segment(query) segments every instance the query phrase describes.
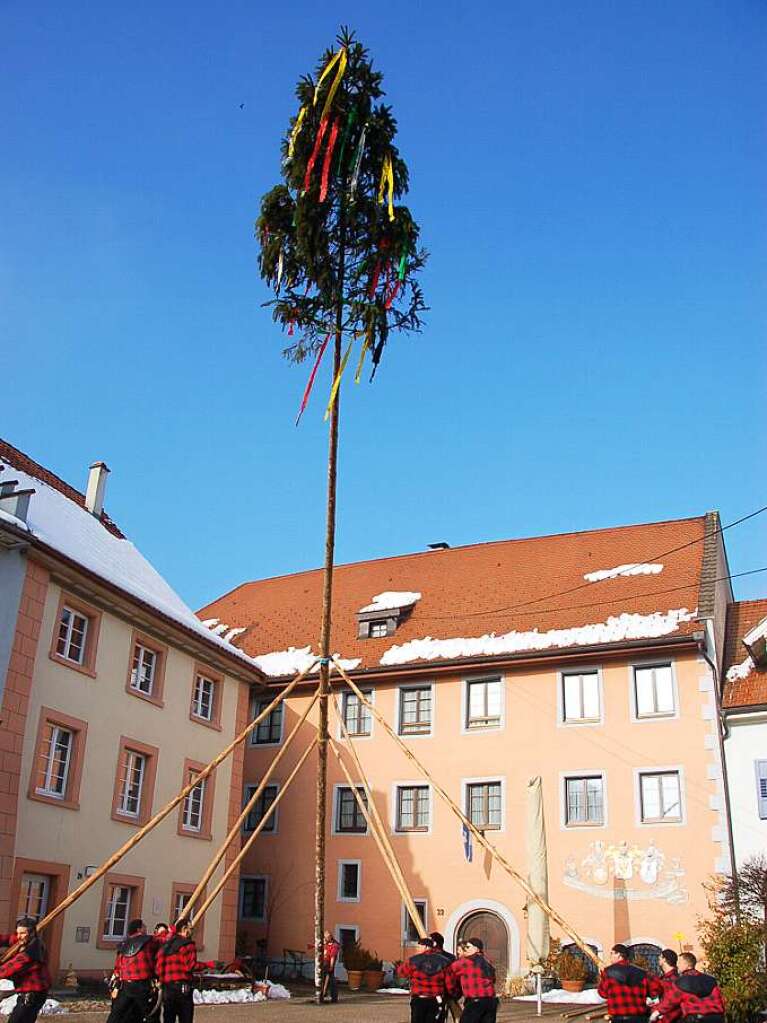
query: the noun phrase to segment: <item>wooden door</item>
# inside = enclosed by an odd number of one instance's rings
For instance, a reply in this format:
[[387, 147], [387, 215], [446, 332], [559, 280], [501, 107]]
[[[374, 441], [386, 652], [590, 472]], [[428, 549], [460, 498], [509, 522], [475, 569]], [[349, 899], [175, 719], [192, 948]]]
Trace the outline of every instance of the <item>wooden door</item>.
[[506, 926], [501, 918], [494, 913], [487, 911], [479, 911], [465, 918], [460, 924], [456, 937], [456, 945], [461, 941], [473, 937], [481, 939], [484, 944], [484, 955], [496, 969], [497, 987], [500, 991], [505, 982], [509, 966], [509, 942]]

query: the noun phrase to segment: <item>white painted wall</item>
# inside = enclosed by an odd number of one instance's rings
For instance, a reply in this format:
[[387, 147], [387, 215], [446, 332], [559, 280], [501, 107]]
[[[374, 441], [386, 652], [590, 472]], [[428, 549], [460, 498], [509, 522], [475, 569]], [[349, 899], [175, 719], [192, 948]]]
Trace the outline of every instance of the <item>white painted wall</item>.
[[733, 833], [736, 858], [739, 864], [757, 853], [764, 853], [767, 849], [767, 820], [760, 820], [755, 764], [756, 760], [767, 760], [767, 712], [746, 714], [728, 715], [727, 720], [730, 734], [725, 743], [732, 816]]

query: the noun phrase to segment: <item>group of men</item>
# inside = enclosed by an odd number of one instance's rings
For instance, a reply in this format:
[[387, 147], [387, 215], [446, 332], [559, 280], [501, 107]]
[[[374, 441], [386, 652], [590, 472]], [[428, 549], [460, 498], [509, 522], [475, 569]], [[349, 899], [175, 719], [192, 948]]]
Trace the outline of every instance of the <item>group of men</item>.
[[483, 941], [477, 937], [467, 938], [457, 946], [457, 956], [445, 951], [443, 936], [436, 931], [420, 940], [421, 951], [398, 966], [398, 975], [409, 980], [411, 999], [411, 1023], [445, 1023], [449, 1013], [462, 1023], [495, 1023], [498, 1003], [495, 984], [496, 976], [495, 969], [485, 956]]
[[[215, 965], [211, 962], [199, 962], [189, 923], [180, 923], [176, 928], [158, 924], [153, 935], [149, 935], [142, 920], [136, 919], [129, 922], [127, 938], [119, 945], [110, 985], [113, 1000], [107, 1023], [142, 1023], [162, 1001], [163, 1023], [193, 1023], [193, 982], [195, 973]], [[18, 920], [15, 933], [0, 935], [0, 945], [15, 949], [12, 955], [0, 967], [0, 979], [12, 979], [18, 998], [7, 1023], [34, 1023], [46, 1000], [51, 984], [44, 948], [32, 918], [23, 917]]]

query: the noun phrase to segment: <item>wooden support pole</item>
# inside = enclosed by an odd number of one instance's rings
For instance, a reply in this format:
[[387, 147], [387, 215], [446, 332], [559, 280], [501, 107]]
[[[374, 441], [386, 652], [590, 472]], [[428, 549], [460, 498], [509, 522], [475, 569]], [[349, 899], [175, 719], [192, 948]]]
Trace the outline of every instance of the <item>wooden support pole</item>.
[[189, 917], [196, 904], [202, 896], [212, 876], [232, 842], [237, 838], [246, 819], [260, 797], [278, 765], [286, 753], [319, 697], [320, 690], [318, 687], [312, 698], [268, 768], [256, 789], [244, 805], [241, 813], [213, 857], [175, 923], [178, 924]]
[[[173, 811], [200, 782], [208, 777], [247, 737], [298, 684], [314, 667], [318, 661], [314, 660], [310, 665], [297, 675], [281, 693], [223, 750], [211, 761], [174, 797], [114, 853], [91, 875], [38, 922], [36, 930], [41, 931], [82, 896], [88, 890], [94, 885], [153, 829]], [[0, 962], [6, 962], [18, 949], [18, 943], [6, 951]]]
[[191, 922], [191, 926], [195, 927], [199, 922], [237, 868], [275, 811], [298, 772], [318, 742], [316, 736], [301, 756], [272, 803], [255, 829], [226, 870], [202, 904]]
[[[381, 842], [385, 848], [384, 859], [389, 861], [392, 872], [403, 896], [408, 912], [421, 939], [427, 936], [427, 932], [410, 893], [405, 879], [388, 834], [375, 803], [374, 797], [361, 763], [340, 711], [335, 694], [332, 698], [334, 711], [339, 723], [350, 754], [351, 754], [368, 800], [370, 812], [379, 830]], [[345, 774], [346, 769], [336, 748], [335, 751]], [[352, 785], [352, 791], [356, 794], [356, 787]]]
[[[363, 799], [351, 775], [342, 758], [341, 752], [332, 738], [329, 738], [330, 746], [336, 757], [372, 835], [400, 893], [409, 915], [421, 938], [426, 937], [427, 933], [390, 845], [387, 843], [384, 828], [377, 814], [371, 791], [362, 775], [363, 786], [368, 798], [368, 804]], [[371, 809], [376, 813], [375, 819]]]
[[341, 675], [360, 701], [366, 706], [420, 772], [430, 783], [439, 796], [451, 809], [480, 845], [489, 852], [491, 856], [520, 886], [529, 898], [540, 906], [555, 923], [565, 932], [587, 957], [600, 968], [602, 964], [598, 957], [588, 945], [563, 917], [550, 904], [534, 891], [526, 880], [485, 837], [483, 833], [472, 823], [416, 756], [393, 730], [373, 704], [369, 701], [335, 658], [334, 664]]
[[589, 1018], [589, 1014], [594, 1013], [595, 1009], [601, 1009], [602, 1007], [597, 1002], [587, 1007], [561, 1013], [562, 1018], [567, 1019], [571, 1019], [579, 1017], [584, 1017]]

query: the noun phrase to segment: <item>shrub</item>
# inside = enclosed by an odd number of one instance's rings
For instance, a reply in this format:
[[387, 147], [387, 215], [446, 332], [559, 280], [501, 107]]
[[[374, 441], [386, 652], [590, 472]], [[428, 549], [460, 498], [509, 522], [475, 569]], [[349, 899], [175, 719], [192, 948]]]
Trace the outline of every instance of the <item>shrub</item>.
[[724, 996], [728, 1023], [754, 1023], [761, 1018], [761, 1011], [767, 1001], [767, 983], [762, 960], [763, 944], [763, 929], [761, 924], [751, 919], [736, 920], [721, 904], [712, 899], [710, 903], [711, 916], [699, 922], [699, 935], [702, 948], [705, 954], [707, 968], [716, 978]]
[[347, 971], [364, 971], [372, 959], [372, 955], [367, 949], [360, 945], [359, 941], [355, 940], [344, 944], [343, 949], [343, 960], [344, 966]]
[[584, 961], [579, 957], [568, 952], [561, 952], [557, 957], [555, 966], [556, 972], [560, 979], [570, 981], [586, 981], [588, 974], [588, 970]]

